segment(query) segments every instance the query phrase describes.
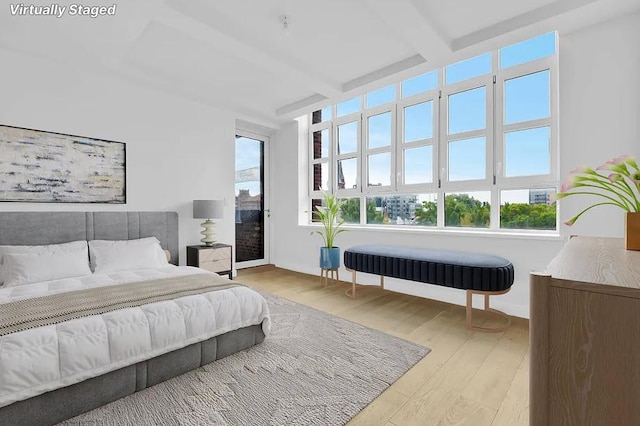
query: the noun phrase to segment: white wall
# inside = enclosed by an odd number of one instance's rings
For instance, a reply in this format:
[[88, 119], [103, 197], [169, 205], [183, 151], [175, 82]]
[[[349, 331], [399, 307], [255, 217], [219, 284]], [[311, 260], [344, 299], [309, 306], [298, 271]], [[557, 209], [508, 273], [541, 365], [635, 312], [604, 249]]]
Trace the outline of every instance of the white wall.
[[183, 265], [186, 260], [185, 245], [199, 243], [200, 220], [191, 219], [193, 199], [227, 199], [225, 218], [218, 222], [217, 232], [219, 241], [232, 243], [235, 237], [234, 216], [234, 154], [235, 118], [230, 114], [190, 101], [169, 96], [101, 74], [89, 73], [1, 49], [2, 66], [0, 72], [0, 124], [120, 141], [127, 143], [127, 205], [91, 204], [62, 204], [0, 203], [0, 211], [62, 210], [139, 211], [178, 211], [180, 219], [180, 260]]
[[[640, 156], [640, 51], [636, 48], [640, 41], [640, 15], [634, 15], [573, 33], [560, 35], [560, 164], [562, 176], [577, 165], [584, 163], [597, 165], [613, 157], [627, 153]], [[529, 271], [542, 271], [564, 244], [563, 240], [494, 236], [477, 236], [466, 234], [394, 231], [386, 230], [377, 231], [357, 229], [340, 235], [337, 243], [344, 248], [358, 244], [381, 243], [447, 249], [461, 249], [495, 254], [510, 259], [515, 266], [516, 280], [510, 294], [494, 298], [491, 304], [514, 315], [529, 317]], [[319, 238], [310, 235], [310, 227], [298, 226], [298, 194], [306, 192], [306, 173], [300, 180], [298, 168], [306, 169], [306, 159], [298, 153], [304, 141], [298, 142], [298, 124], [292, 124], [282, 128], [276, 135], [273, 147], [274, 163], [292, 165], [291, 167], [273, 167], [273, 207], [274, 249], [272, 255], [272, 262], [281, 267], [307, 273], [319, 274], [318, 260]], [[622, 236], [622, 212], [604, 209], [586, 217], [572, 228], [562, 227], [563, 238], [571, 234]], [[464, 305], [464, 292], [406, 281], [387, 279], [387, 288]], [[561, 217], [564, 221], [579, 211], [576, 204], [569, 199], [561, 204]], [[377, 277], [361, 276], [359, 282], [377, 283]], [[343, 269], [343, 280], [351, 279]]]
[[[560, 121], [561, 125], [560, 140], [561, 176], [565, 176], [578, 165], [585, 164], [595, 167], [614, 157], [629, 153], [640, 159], [640, 48], [640, 14], [635, 14], [560, 38]], [[586, 213], [576, 224], [566, 231], [571, 234], [622, 237], [624, 226], [623, 211], [614, 207], [603, 206]], [[565, 221], [595, 201], [594, 197], [572, 197], [561, 203], [561, 219]]]

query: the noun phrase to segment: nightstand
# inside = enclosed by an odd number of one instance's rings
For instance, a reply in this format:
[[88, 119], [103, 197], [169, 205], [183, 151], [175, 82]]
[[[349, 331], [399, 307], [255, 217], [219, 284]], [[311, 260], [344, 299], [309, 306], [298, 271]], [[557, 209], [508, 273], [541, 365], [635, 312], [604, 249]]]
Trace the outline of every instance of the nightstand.
[[230, 280], [232, 277], [232, 245], [217, 243], [211, 246], [193, 245], [195, 246], [187, 246], [187, 265], [201, 268], [221, 275], [228, 274]]

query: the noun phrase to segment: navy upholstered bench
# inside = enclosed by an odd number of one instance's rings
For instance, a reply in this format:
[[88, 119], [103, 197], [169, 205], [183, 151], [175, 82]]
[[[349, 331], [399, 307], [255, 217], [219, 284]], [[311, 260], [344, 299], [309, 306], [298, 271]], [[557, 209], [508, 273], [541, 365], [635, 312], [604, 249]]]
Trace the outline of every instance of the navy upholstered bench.
[[[347, 249], [344, 253], [344, 265], [352, 274], [352, 288], [346, 293], [355, 299], [356, 291], [356, 272], [361, 272], [380, 275], [380, 286], [384, 288], [384, 276], [467, 290], [466, 314], [467, 329], [483, 331], [502, 331], [510, 325], [510, 318], [505, 314], [489, 307], [489, 296], [508, 293], [514, 281], [514, 269], [510, 261], [497, 256], [475, 253], [382, 245], [362, 245]], [[484, 295], [484, 309], [507, 318], [507, 326], [496, 329], [472, 326], [472, 294]]]

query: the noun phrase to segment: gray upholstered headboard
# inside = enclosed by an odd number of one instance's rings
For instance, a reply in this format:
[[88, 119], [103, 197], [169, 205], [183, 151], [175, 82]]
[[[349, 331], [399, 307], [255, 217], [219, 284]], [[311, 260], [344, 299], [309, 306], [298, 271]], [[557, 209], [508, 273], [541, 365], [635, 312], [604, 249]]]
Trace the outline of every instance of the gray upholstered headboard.
[[163, 248], [170, 251], [172, 264], [178, 265], [178, 214], [174, 212], [0, 212], [0, 245], [35, 245], [54, 244], [80, 240], [91, 240], [95, 239], [112, 240], [126, 240], [154, 236], [159, 239]]

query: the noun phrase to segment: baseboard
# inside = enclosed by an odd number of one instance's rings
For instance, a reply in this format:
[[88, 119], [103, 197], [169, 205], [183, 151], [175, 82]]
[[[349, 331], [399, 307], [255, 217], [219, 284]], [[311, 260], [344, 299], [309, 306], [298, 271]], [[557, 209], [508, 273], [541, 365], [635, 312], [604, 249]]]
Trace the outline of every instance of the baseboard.
[[[385, 289], [402, 293], [431, 299], [462, 306], [466, 306], [466, 292], [450, 288], [385, 277]], [[491, 307], [502, 311], [512, 316], [529, 319], [529, 306], [511, 303], [502, 301], [505, 296], [496, 296], [491, 298]], [[320, 276], [320, 267], [313, 268], [285, 262], [278, 262], [275, 266], [279, 268], [285, 269], [301, 273]], [[358, 273], [357, 278], [357, 283], [363, 285], [372, 285], [377, 286], [379, 283], [379, 276], [362, 273]], [[346, 283], [350, 283], [351, 277], [351, 273], [342, 267], [339, 272], [341, 280]], [[474, 299], [474, 308], [483, 309], [483, 298], [477, 295]]]

